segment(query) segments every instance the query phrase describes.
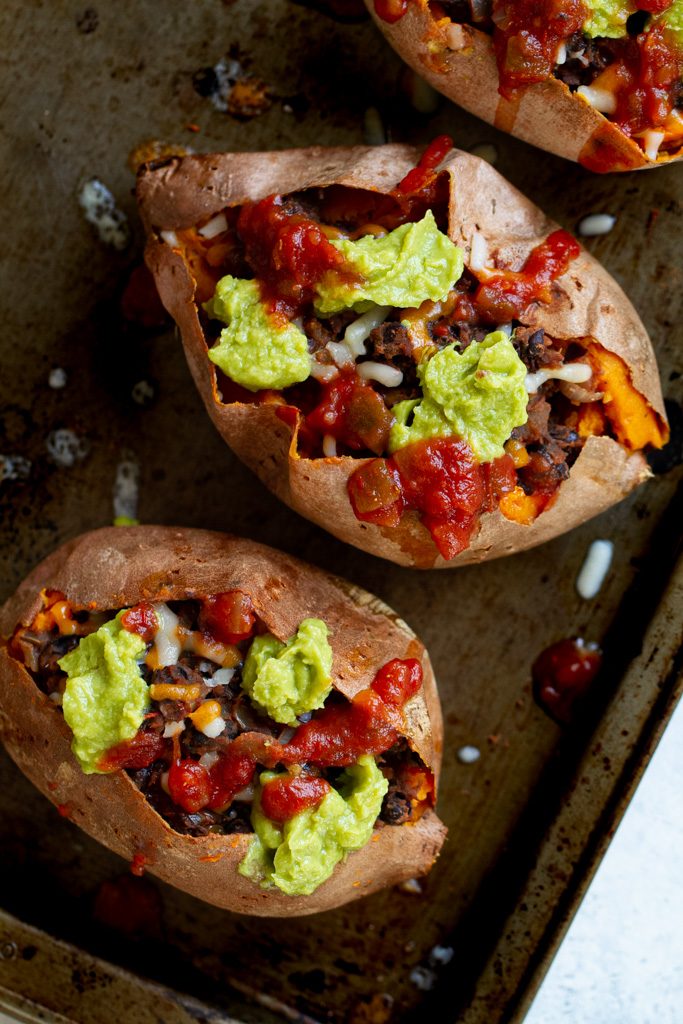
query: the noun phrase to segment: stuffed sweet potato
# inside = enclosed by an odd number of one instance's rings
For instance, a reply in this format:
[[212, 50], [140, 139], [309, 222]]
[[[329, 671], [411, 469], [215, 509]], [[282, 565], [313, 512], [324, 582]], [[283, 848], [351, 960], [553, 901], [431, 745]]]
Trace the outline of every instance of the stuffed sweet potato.
[[34, 570], [0, 612], [0, 734], [10, 755], [35, 785], [81, 828], [135, 865], [208, 902], [237, 912], [273, 916], [297, 916], [327, 909], [430, 870], [446, 834], [434, 811], [442, 738], [440, 706], [427, 653], [411, 631], [374, 597], [292, 558], [252, 542], [199, 530], [134, 527], [102, 529], [65, 544]]
[[573, 527], [618, 501], [649, 474], [643, 450], [664, 443], [667, 433], [656, 363], [646, 332], [625, 295], [598, 263], [483, 161], [454, 149], [442, 136], [422, 156], [406, 146], [192, 156], [147, 167], [139, 177], [138, 198], [148, 237], [146, 257], [164, 303], [179, 325], [190, 368], [214, 424], [239, 457], [288, 505], [349, 543], [403, 565], [428, 567], [480, 561], [533, 546]]
[[470, 112], [526, 141], [601, 173], [652, 167], [680, 158], [683, 142], [683, 0], [506, 0], [365, 0], [376, 21], [399, 55], [433, 86]]

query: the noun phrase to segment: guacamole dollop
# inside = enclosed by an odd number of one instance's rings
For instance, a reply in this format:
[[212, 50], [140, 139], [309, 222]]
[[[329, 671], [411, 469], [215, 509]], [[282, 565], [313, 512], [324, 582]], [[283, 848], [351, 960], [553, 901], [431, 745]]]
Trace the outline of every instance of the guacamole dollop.
[[[638, 9], [634, 0], [583, 0], [592, 13], [584, 26], [584, 31], [591, 37], [621, 38], [627, 34], [626, 22]], [[646, 26], [646, 32], [656, 25], [663, 25], [673, 36], [673, 43], [678, 49], [683, 49], [683, 0], [674, 0], [670, 7], [661, 13], [649, 17]]]
[[678, 49], [683, 51], [683, 0], [674, 0], [671, 6], [660, 15], [653, 18], [652, 24], [660, 24], [667, 30], [670, 37], [670, 42]]
[[85, 774], [100, 772], [98, 764], [103, 754], [116, 744], [134, 738], [141, 724], [148, 706], [148, 687], [141, 674], [137, 659], [146, 648], [142, 637], [123, 628], [120, 621], [122, 611], [114, 619], [104, 624], [95, 632], [83, 638], [75, 649], [57, 662], [68, 677], [63, 697], [63, 715], [73, 734], [72, 749]]
[[634, 0], [583, 0], [591, 13], [588, 19], [584, 24], [583, 29], [591, 37], [619, 38], [626, 34], [626, 23], [628, 18], [636, 9]]
[[420, 222], [403, 224], [383, 237], [367, 235], [357, 240], [334, 239], [331, 244], [344, 256], [347, 268], [357, 273], [362, 280], [358, 283], [345, 281], [330, 271], [316, 286], [317, 297], [315, 307], [318, 314], [325, 316], [350, 308], [363, 312], [373, 304], [406, 308], [419, 307], [427, 298], [436, 301], [444, 298], [463, 273], [463, 253], [445, 234], [438, 229], [432, 212], [428, 211]]
[[280, 324], [271, 317], [261, 299], [258, 283], [253, 280], [238, 279], [228, 275], [218, 281], [214, 296], [203, 305], [210, 317], [223, 321], [227, 326], [221, 331], [220, 340], [208, 351], [209, 358], [232, 380], [249, 390], [274, 389], [279, 390], [306, 380], [310, 373], [310, 360], [306, 335], [293, 323]]
[[437, 436], [455, 436], [468, 442], [477, 458], [484, 463], [504, 455], [503, 445], [509, 438], [514, 428], [526, 423], [528, 395], [525, 387], [526, 367], [519, 358], [506, 332], [498, 331], [490, 334], [480, 342], [473, 342], [460, 354], [453, 345], [449, 345], [417, 368], [423, 392], [423, 399], [400, 402], [392, 408], [397, 421], [391, 429], [389, 447], [391, 453], [411, 443]]
[[243, 667], [242, 686], [254, 703], [277, 722], [293, 726], [297, 724], [298, 716], [322, 707], [331, 689], [332, 652], [328, 640], [328, 628], [322, 620], [310, 618], [302, 621], [295, 635], [285, 644], [270, 634], [259, 635], [253, 640]]
[[[245, 857], [238, 868], [240, 874], [253, 879], [264, 887], [276, 886], [289, 895], [309, 895], [325, 881], [348, 852], [362, 848], [370, 838], [389, 784], [371, 755], [362, 755], [356, 764], [346, 769], [333, 788], [317, 807], [304, 810], [290, 819], [281, 827], [263, 816], [258, 791], [253, 802], [251, 819], [255, 834]], [[261, 786], [276, 777], [276, 773], [267, 772], [260, 775]]]

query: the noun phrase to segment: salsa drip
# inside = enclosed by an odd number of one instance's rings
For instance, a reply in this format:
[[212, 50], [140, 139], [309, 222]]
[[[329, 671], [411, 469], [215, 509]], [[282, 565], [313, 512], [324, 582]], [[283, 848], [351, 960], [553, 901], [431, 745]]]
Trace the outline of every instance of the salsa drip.
[[[286, 773], [262, 790], [262, 810], [280, 824], [301, 810], [319, 803], [334, 783], [334, 771], [355, 764], [363, 753], [382, 758], [382, 769], [391, 782], [380, 817], [386, 824], [400, 824], [421, 813], [434, 797], [434, 779], [404, 740], [404, 705], [422, 689], [422, 670], [419, 661], [394, 659], [381, 667], [371, 685], [349, 701], [333, 691], [322, 709], [309, 715], [294, 729], [285, 729], [252, 704], [241, 686], [241, 666], [252, 638], [267, 631], [247, 593], [235, 589], [199, 599], [167, 603], [178, 620], [178, 636], [191, 636], [197, 655], [182, 650], [176, 664], [150, 671], [159, 621], [153, 605], [145, 601], [125, 610], [120, 619], [123, 628], [142, 637], [147, 646], [140, 668], [149, 688], [151, 706], [136, 736], [107, 750], [98, 763], [99, 771], [126, 770], [156, 810], [177, 830], [200, 836], [210, 831], [249, 832], [250, 793], [260, 769], [286, 769]], [[75, 611], [63, 593], [51, 590], [43, 594], [44, 606], [29, 628], [19, 628], [10, 642], [10, 653], [25, 664], [42, 690], [60, 705], [66, 677], [57, 662], [84, 638], [114, 616], [116, 612]], [[225, 726], [215, 739], [200, 726], [218, 712]], [[233, 666], [230, 682], [217, 684], [219, 667], [225, 664], [226, 652]], [[210, 662], [212, 652], [221, 653], [221, 665]], [[184, 727], [171, 736], [168, 727], [181, 723]]]

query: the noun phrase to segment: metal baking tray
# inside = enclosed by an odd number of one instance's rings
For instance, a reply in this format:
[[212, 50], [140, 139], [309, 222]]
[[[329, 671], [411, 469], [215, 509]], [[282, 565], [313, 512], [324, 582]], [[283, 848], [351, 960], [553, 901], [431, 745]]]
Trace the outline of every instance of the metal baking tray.
[[[683, 184], [678, 166], [633, 175], [599, 177], [504, 136], [442, 100], [430, 114], [414, 109], [430, 103], [366, 19], [332, 18], [317, 6], [292, 2], [99, 0], [6, 0], [0, 14], [6, 57], [1, 70], [4, 294], [0, 396], [0, 579], [3, 598], [50, 548], [84, 530], [111, 522], [115, 472], [122, 459], [140, 464], [140, 520], [227, 529], [265, 541], [344, 574], [390, 603], [419, 632], [431, 651], [445, 708], [446, 743], [440, 811], [451, 832], [440, 861], [416, 892], [388, 891], [328, 914], [290, 921], [245, 918], [216, 910], [150, 878], [126, 882], [128, 865], [80, 833], [32, 788], [3, 753], [0, 765], [0, 1009], [27, 1021], [289, 1021], [367, 1024], [424, 1019], [490, 1024], [521, 1020], [681, 691], [682, 571], [676, 560], [680, 535], [681, 367]], [[569, 229], [591, 211], [617, 216], [613, 232], [588, 244], [631, 295], [654, 339], [674, 426], [674, 442], [656, 461], [653, 480], [614, 510], [540, 549], [483, 566], [434, 573], [403, 570], [346, 547], [277, 502], [221, 443], [201, 408], [175, 335], [123, 325], [118, 311], [121, 289], [142, 251], [128, 154], [149, 139], [202, 151], [358, 143], [383, 131], [392, 140], [421, 143], [448, 131], [462, 148], [492, 144], [498, 169]], [[562, 729], [533, 702], [529, 666], [547, 644], [573, 634], [602, 642], [606, 667], [578, 723]], [[105, 183], [128, 218], [132, 242], [122, 251], [100, 241], [78, 204], [80, 186], [93, 177]], [[269, 86], [265, 112], [221, 111], [206, 70], [221, 62], [225, 75], [250, 75]], [[606, 585], [591, 603], [578, 598], [574, 583], [590, 542], [597, 536], [615, 540], [615, 558]], [[55, 462], [55, 430], [72, 430], [72, 465]], [[482, 750], [476, 764], [461, 764], [456, 753], [466, 743]], [[48, 386], [54, 368], [66, 371], [66, 387]], [[120, 900], [119, 914], [102, 908], [113, 891]]]

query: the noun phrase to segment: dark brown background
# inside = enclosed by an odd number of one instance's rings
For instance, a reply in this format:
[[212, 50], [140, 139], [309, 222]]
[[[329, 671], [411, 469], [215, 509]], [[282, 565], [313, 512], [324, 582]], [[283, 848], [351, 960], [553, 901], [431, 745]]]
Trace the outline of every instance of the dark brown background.
[[[463, 149], [491, 141], [498, 150], [497, 168], [570, 230], [586, 213], [611, 212], [619, 218], [612, 233], [587, 244], [618, 278], [643, 316], [659, 356], [665, 396], [680, 400], [682, 191], [680, 165], [629, 176], [599, 177], [505, 137], [442, 100], [434, 116], [419, 115], [407, 102], [400, 63], [367, 20], [343, 23], [294, 2], [120, 0], [116, 3], [18, 0], [2, 5], [0, 28], [7, 60], [2, 71], [3, 303], [0, 391], [0, 454], [30, 459], [29, 479], [0, 481], [0, 596], [8, 595], [30, 567], [63, 539], [112, 520], [112, 491], [117, 462], [129, 455], [141, 463], [140, 520], [228, 529], [278, 546], [343, 574], [387, 600], [416, 629], [431, 650], [446, 715], [446, 750], [440, 810], [451, 831], [442, 858], [418, 897], [393, 890], [321, 917], [273, 923], [230, 916], [156, 883], [164, 907], [145, 942], [123, 936], [92, 918], [99, 885], [124, 873], [126, 865], [78, 832], [33, 790], [4, 755], [0, 761], [0, 902], [7, 911], [148, 976], [212, 1002], [247, 1021], [270, 1021], [269, 1011], [241, 998], [245, 985], [320, 1019], [381, 1022], [391, 1000], [396, 1020], [446, 993], [438, 1019], [493, 1023], [521, 1013], [679, 689], [680, 595], [671, 582], [681, 510], [674, 500], [682, 414], [674, 404], [676, 442], [653, 481], [601, 518], [536, 551], [480, 567], [429, 574], [400, 569], [346, 547], [284, 508], [239, 464], [215, 434], [202, 409], [174, 335], [121, 327], [117, 298], [142, 249], [127, 155], [143, 141], [156, 139], [205, 151], [362, 142], [365, 109], [376, 105], [392, 140], [421, 143], [446, 130]], [[604, 642], [609, 657], [594, 699], [576, 728], [562, 731], [533, 703], [529, 665], [547, 643], [575, 634]], [[245, 122], [219, 112], [193, 89], [192, 75], [232, 51], [248, 70], [273, 86], [270, 111]], [[72, 974], [72, 984], [49, 985], [38, 957], [0, 959], [0, 985], [14, 986], [68, 1015], [80, 987], [82, 1019], [105, 1020], [106, 991], [99, 992], [96, 971]], [[105, 182], [129, 217], [135, 238], [123, 254], [103, 244], [78, 207], [78, 188], [91, 176]], [[581, 601], [573, 585], [591, 539], [614, 539], [615, 560], [606, 584], [594, 602]], [[57, 467], [47, 456], [46, 437], [61, 426], [88, 440], [89, 454], [71, 468]], [[154, 383], [156, 398], [146, 409], [133, 403], [130, 389], [142, 378]], [[437, 990], [426, 994], [410, 977], [416, 965], [435, 971]], [[438, 942], [456, 950], [448, 966], [430, 964], [430, 951]], [[478, 764], [462, 766], [455, 753], [466, 742], [482, 749]], [[53, 366], [69, 374], [64, 391], [47, 386]]]

